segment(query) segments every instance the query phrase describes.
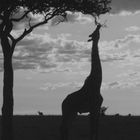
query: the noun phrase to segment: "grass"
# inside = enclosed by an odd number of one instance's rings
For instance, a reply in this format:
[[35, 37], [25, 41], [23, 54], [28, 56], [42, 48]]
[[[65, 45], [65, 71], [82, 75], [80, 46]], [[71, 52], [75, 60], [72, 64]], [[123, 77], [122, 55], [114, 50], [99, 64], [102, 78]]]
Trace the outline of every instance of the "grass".
[[[61, 116], [14, 116], [14, 121], [13, 119], [14, 125], [14, 134], [15, 140], [59, 140], [59, 129], [61, 122]], [[100, 118], [99, 139], [100, 140], [140, 140], [140, 116], [103, 116]], [[72, 128], [70, 132], [70, 136], [69, 140], [88, 140], [89, 135], [88, 118], [87, 116], [79, 116], [74, 122], [72, 126]]]

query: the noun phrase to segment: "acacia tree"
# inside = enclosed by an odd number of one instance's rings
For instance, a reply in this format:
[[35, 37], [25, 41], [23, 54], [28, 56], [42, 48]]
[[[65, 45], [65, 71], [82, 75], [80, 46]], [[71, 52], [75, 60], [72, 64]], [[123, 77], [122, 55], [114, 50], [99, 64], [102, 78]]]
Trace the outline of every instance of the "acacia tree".
[[[13, 93], [13, 82], [14, 74], [12, 64], [12, 57], [16, 46], [18, 42], [22, 40], [26, 36], [28, 35], [36, 28], [47, 23], [52, 19], [57, 16], [62, 16], [65, 20], [67, 17], [67, 11], [74, 12], [80, 12], [84, 14], [89, 14], [94, 16], [98, 16], [105, 13], [109, 12], [110, 8], [109, 6], [110, 0], [1, 0], [0, 3], [0, 35], [1, 45], [3, 53], [4, 62], [3, 63], [4, 74], [3, 79], [3, 96], [2, 117], [2, 131], [1, 140], [13, 140], [13, 131], [12, 133], [13, 127], [12, 123], [13, 113], [14, 104]], [[14, 30], [14, 24], [20, 24], [21, 21], [26, 19], [28, 25], [18, 37], [13, 34]], [[36, 15], [40, 15], [43, 17], [37, 22], [32, 22], [33, 18], [32, 17]], [[22, 10], [22, 15], [21, 13]]]

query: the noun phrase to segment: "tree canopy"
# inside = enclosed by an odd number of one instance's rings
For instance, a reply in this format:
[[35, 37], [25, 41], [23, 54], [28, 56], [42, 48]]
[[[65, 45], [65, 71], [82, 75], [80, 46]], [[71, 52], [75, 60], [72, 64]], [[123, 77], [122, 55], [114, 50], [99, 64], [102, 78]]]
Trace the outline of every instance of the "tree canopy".
[[[1, 20], [0, 29], [0, 38], [3, 32], [4, 33], [13, 41], [15, 41], [15, 44], [19, 41], [21, 40], [35, 28], [41, 25], [45, 24], [51, 19], [56, 16], [63, 16], [65, 19], [67, 15], [67, 11], [74, 12], [80, 12], [84, 14], [88, 14], [93, 16], [95, 17], [106, 13], [110, 11], [110, 7], [109, 5], [111, 2], [111, 0], [1, 0], [0, 3], [0, 22]], [[18, 38], [15, 40], [13, 36], [9, 33], [12, 31], [13, 27], [13, 23], [22, 21], [25, 17], [28, 22], [28, 27], [30, 28], [24, 30], [23, 34]], [[35, 15], [35, 14], [39, 14], [43, 16], [42, 20], [37, 23], [32, 25], [32, 19], [30, 15], [30, 14]], [[20, 14], [21, 12], [22, 10], [22, 14]]]
[[[0, 18], [3, 19], [1, 18], [5, 15], [9, 16], [8, 15], [12, 17], [15, 13], [18, 13], [21, 7], [25, 8], [25, 16], [30, 12], [37, 14], [37, 13], [46, 14], [46, 16], [52, 12], [62, 15], [67, 11], [76, 12], [80, 12], [84, 14], [88, 14], [92, 15], [94, 14], [98, 16], [101, 14], [104, 14], [110, 10], [109, 4], [111, 3], [111, 0], [1, 0], [0, 3]], [[12, 21], [17, 21], [21, 19], [15, 19]]]

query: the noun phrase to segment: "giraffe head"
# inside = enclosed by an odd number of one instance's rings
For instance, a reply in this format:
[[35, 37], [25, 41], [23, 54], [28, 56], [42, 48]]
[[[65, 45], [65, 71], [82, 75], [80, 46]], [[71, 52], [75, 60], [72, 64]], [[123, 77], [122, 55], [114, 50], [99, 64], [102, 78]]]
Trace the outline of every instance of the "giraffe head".
[[100, 37], [100, 28], [103, 26], [99, 23], [98, 23], [96, 28], [93, 33], [89, 35], [90, 39], [89, 38], [88, 42], [93, 41], [98, 41]]

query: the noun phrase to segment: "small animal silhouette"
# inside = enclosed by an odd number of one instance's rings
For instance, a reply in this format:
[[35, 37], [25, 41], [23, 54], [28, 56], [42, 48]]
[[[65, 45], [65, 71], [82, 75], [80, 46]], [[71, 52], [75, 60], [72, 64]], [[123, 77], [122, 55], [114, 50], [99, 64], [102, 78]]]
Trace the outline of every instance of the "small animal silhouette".
[[38, 111], [38, 115], [41, 116], [45, 115], [43, 113], [43, 112]]

